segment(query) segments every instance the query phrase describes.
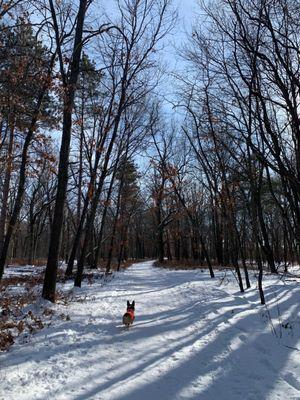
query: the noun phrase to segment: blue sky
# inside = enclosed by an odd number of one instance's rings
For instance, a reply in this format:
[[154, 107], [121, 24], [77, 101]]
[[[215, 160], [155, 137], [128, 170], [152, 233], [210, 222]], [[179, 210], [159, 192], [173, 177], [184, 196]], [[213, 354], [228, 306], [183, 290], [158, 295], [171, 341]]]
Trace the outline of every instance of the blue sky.
[[[166, 101], [165, 108], [167, 112], [175, 113], [172, 106], [168, 104], [168, 100], [174, 98], [174, 91], [177, 83], [172, 72], [177, 72], [182, 71], [184, 76], [186, 66], [185, 64], [179, 55], [179, 51], [187, 40], [187, 34], [191, 32], [192, 27], [199, 13], [200, 8], [198, 4], [198, 0], [173, 0], [173, 6], [177, 11], [178, 15], [178, 19], [173, 30], [164, 40], [163, 44], [164, 48], [159, 55], [162, 67], [166, 72], [157, 90], [158, 97], [164, 97]], [[100, 4], [103, 12], [109, 15], [113, 15], [117, 10], [115, 1], [99, 1], [98, 5]], [[99, 12], [99, 7], [97, 11]]]
[[176, 36], [179, 40], [184, 36], [185, 31], [189, 30], [193, 22], [193, 21], [197, 15], [197, 11], [199, 10], [199, 5], [197, 4], [197, 0], [174, 0], [174, 5], [177, 7], [178, 11], [178, 15], [179, 19], [178, 23], [178, 27], [177, 31]]
[[178, 63], [181, 63], [180, 57], [178, 55], [178, 50], [183, 46], [186, 41], [186, 35], [190, 32], [193, 25], [197, 16], [197, 12], [199, 9], [199, 5], [197, 4], [197, 0], [173, 0], [174, 7], [177, 9], [178, 15], [178, 19], [175, 27], [170, 35], [165, 39], [166, 45], [165, 50], [163, 54], [163, 58], [166, 58], [168, 62], [168, 65], [175, 67]]
[[[174, 29], [171, 35], [169, 35], [165, 42], [169, 45], [167, 51], [168, 49], [169, 57], [171, 52], [175, 54], [173, 51], [173, 47], [181, 46], [185, 40], [186, 32], [189, 32], [194, 21], [197, 15], [197, 11], [199, 10], [199, 5], [197, 4], [197, 0], [173, 0], [173, 7], [177, 10], [178, 14], [178, 20]], [[103, 9], [100, 12], [101, 15], [103, 11], [109, 15], [113, 15], [116, 10], [116, 4], [114, 1], [110, 1], [106, 2], [104, 1], [97, 3]], [[164, 56], [168, 55], [166, 50]], [[99, 12], [99, 9], [96, 10]]]
[[[168, 70], [166, 77], [161, 84], [161, 92], [167, 100], [172, 98], [176, 87], [175, 79], [172, 73], [181, 71], [184, 75], [186, 66], [179, 54], [179, 50], [182, 49], [187, 40], [187, 36], [191, 31], [193, 24], [194, 24], [200, 9], [197, 0], [174, 0], [174, 6], [177, 10], [178, 14], [178, 20], [175, 27], [170, 35], [165, 40], [165, 47], [161, 55], [163, 64]], [[166, 104], [166, 109], [169, 110], [169, 106]]]

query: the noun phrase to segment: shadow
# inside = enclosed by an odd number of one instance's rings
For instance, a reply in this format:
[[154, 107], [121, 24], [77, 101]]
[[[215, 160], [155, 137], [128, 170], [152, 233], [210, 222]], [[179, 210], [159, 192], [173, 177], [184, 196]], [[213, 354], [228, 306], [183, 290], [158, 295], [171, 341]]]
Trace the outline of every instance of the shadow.
[[[59, 371], [67, 373], [66, 382], [54, 381], [49, 393], [55, 399], [85, 400], [89, 399], [120, 400], [174, 400], [178, 399], [265, 400], [271, 398], [300, 399], [299, 366], [294, 359], [299, 337], [299, 290], [294, 284], [284, 285], [276, 281], [264, 290], [269, 307], [260, 307], [256, 288], [252, 288], [244, 294], [215, 286], [208, 274], [191, 271], [158, 271], [148, 267], [139, 271], [138, 266], [134, 272], [127, 271], [106, 286], [103, 293], [92, 287], [88, 288], [89, 298], [95, 297], [95, 303], [91, 305], [90, 314], [83, 318], [85, 310], [81, 310], [78, 303], [78, 316], [69, 322], [64, 321], [41, 332], [34, 339], [35, 352], [31, 344], [20, 347], [10, 355], [2, 357], [5, 367], [19, 367], [32, 359], [47, 371], [48, 366], [54, 367], [58, 359], [66, 364], [57, 365]], [[119, 327], [126, 298], [133, 295], [137, 305], [137, 316], [134, 326], [126, 331]], [[294, 321], [293, 330], [281, 328], [288, 315], [288, 321]], [[98, 313], [95, 304], [106, 304]], [[286, 368], [288, 362], [292, 362], [294, 370]], [[278, 302], [283, 315], [278, 317]], [[277, 337], [271, 334], [272, 323]], [[41, 395], [35, 399], [44, 400], [45, 396]]]
[[[166, 372], [162, 370], [160, 376], [156, 376], [152, 382], [139, 382], [126, 394], [117, 395], [113, 398], [117, 400], [149, 400], [155, 398], [161, 398], [165, 400], [182, 398], [207, 400], [216, 399], [226, 400], [231, 399], [257, 399], [261, 400], [269, 398], [269, 395], [275, 395], [279, 398], [300, 399], [300, 382], [298, 378], [299, 369], [294, 374], [284, 370], [293, 349], [284, 346], [283, 341], [278, 340], [267, 332], [250, 336], [244, 328], [230, 324], [228, 328], [221, 330], [213, 341], [197, 350], [194, 346], [186, 360], [180, 360], [175, 368], [168, 367]], [[127, 380], [135, 381], [138, 370], [131, 369], [126, 376], [122, 376], [109, 383], [110, 393], [121, 384], [125, 385]], [[207, 332], [203, 331], [191, 339], [170, 350], [169, 357], [178, 350], [193, 344], [202, 339]], [[84, 400], [92, 397], [97, 393], [102, 393], [104, 387], [100, 386], [81, 396], [76, 397], [76, 400]], [[249, 316], [242, 319], [243, 326], [250, 326], [254, 316]], [[299, 339], [298, 335], [287, 342], [291, 345], [296, 345]], [[236, 349], [232, 349], [231, 344], [239, 340], [239, 345]], [[298, 316], [300, 309], [298, 305], [292, 317]], [[272, 393], [276, 388], [276, 384], [280, 385], [279, 392]], [[271, 347], [274, 351], [274, 356], [267, 352]], [[211, 329], [217, 328], [217, 322]], [[162, 361], [167, 354], [163, 354]], [[163, 389], [167, 387], [167, 392]]]
[[[300, 398], [300, 385], [297, 371], [294, 375], [283, 370], [293, 349], [285, 346], [284, 342], [285, 338], [291, 347], [297, 344], [299, 336], [277, 338], [271, 335], [270, 331], [261, 332], [262, 316], [261, 310], [254, 309], [254, 313], [239, 317], [246, 310], [235, 307], [233, 316], [226, 321], [225, 315], [221, 315], [213, 319], [207, 328], [200, 331], [166, 351], [135, 368], [128, 368], [127, 372], [77, 397], [76, 400], [85, 400], [101, 394], [105, 398], [105, 390], [109, 389], [110, 397], [117, 400], [134, 400], [160, 398], [165, 400], [182, 398], [207, 400], [214, 399], [267, 399], [279, 382], [282, 397], [292, 399]], [[166, 371], [160, 367], [159, 374], [154, 376], [151, 382], [146, 379], [141, 382], [140, 373], [152, 365], [156, 369], [182, 349], [192, 347], [186, 360], [180, 356], [177, 360], [179, 365], [175, 367], [168, 365]], [[214, 339], [197, 350], [197, 343], [217, 329], [217, 333]], [[299, 289], [294, 295], [286, 300], [287, 304], [281, 303], [282, 309], [289, 308], [289, 304], [298, 304]], [[291, 319], [297, 318], [300, 310], [298, 305], [292, 312]], [[274, 289], [266, 288], [266, 294], [270, 299]], [[129, 381], [133, 384], [126, 394], [119, 394], [125, 391]], [[285, 287], [281, 297], [277, 293], [276, 299], [287, 297]], [[255, 293], [249, 293], [247, 301], [254, 299]], [[192, 324], [196, 322], [188, 318], [181, 321]], [[233, 307], [233, 301], [222, 303], [229, 307]], [[273, 348], [275, 356], [268, 354], [268, 350]], [[225, 328], [220, 326], [224, 322], [229, 325]], [[275, 309], [277, 305], [269, 306], [271, 311]], [[237, 323], [231, 323], [231, 319], [237, 319]], [[243, 299], [239, 299], [240, 303], [244, 303]], [[278, 293], [282, 288], [276, 288]], [[253, 332], [253, 326], [257, 328]], [[235, 342], [239, 343], [238, 347]]]

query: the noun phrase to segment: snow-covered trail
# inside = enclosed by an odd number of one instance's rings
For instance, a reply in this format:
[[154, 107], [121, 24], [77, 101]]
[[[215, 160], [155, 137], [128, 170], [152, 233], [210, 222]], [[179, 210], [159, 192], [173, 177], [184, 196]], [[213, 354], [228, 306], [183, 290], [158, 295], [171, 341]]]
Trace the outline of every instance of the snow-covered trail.
[[[79, 293], [86, 300], [71, 303], [64, 312], [69, 314], [70, 321], [58, 319], [49, 326], [31, 337], [28, 344], [14, 345], [9, 352], [0, 355], [0, 399], [11, 400], [47, 399], [70, 400], [100, 399], [107, 400], [159, 400], [192, 399], [206, 400], [277, 399], [300, 399], [299, 324], [299, 288], [294, 284], [276, 286], [277, 294], [274, 298], [274, 281], [271, 280], [266, 291], [269, 302], [268, 308], [271, 313], [276, 311], [278, 302], [290, 320], [296, 321], [289, 336], [284, 330], [281, 340], [272, 335], [265, 308], [258, 307], [257, 291], [251, 288], [244, 297], [238, 293], [236, 283], [219, 286], [220, 279], [211, 280], [206, 271], [170, 271], [154, 268], [151, 261], [135, 265], [119, 275], [105, 286], [98, 284], [84, 286]], [[136, 301], [136, 320], [130, 330], [124, 330], [120, 323], [128, 300]], [[280, 329], [274, 325], [278, 334]]]

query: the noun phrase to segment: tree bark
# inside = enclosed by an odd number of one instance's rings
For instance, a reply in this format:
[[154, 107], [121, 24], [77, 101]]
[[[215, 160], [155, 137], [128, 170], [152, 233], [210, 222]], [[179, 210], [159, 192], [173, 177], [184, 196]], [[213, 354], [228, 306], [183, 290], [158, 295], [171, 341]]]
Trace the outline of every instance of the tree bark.
[[[59, 161], [57, 190], [54, 214], [51, 232], [49, 250], [42, 295], [44, 298], [53, 302], [55, 301], [55, 296], [57, 273], [59, 252], [63, 221], [68, 179], [68, 170], [72, 122], [72, 114], [74, 106], [74, 100], [77, 82], [79, 74], [79, 69], [82, 47], [82, 40], [84, 23], [88, 0], [81, 0], [79, 6], [77, 17], [75, 36], [70, 71], [70, 75], [65, 88], [65, 93], [63, 117], [63, 125], [62, 138]], [[56, 21], [55, 11], [51, 0], [50, 1], [53, 21]], [[59, 46], [59, 42], [56, 44]]]
[[7, 164], [5, 172], [4, 183], [2, 193], [2, 204], [0, 218], [0, 252], [3, 246], [5, 234], [5, 230], [7, 215], [8, 201], [10, 184], [12, 169], [13, 152], [14, 132], [14, 123], [9, 124], [9, 133], [10, 131], [9, 138], [8, 151]]

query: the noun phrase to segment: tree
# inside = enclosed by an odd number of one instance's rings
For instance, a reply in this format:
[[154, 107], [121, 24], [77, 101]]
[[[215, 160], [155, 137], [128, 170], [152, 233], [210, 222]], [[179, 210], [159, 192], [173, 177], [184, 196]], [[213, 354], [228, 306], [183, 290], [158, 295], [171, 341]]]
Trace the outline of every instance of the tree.
[[[1, 226], [0, 233], [2, 241], [0, 260], [0, 279], [2, 278], [8, 250], [11, 239], [22, 205], [22, 201], [25, 187], [28, 152], [31, 143], [38, 128], [38, 121], [42, 126], [42, 122], [46, 123], [50, 121], [47, 107], [51, 104], [48, 94], [51, 81], [51, 74], [55, 58], [55, 54], [49, 57], [49, 53], [32, 33], [30, 27], [21, 24], [16, 30], [8, 33], [5, 30], [0, 33], [6, 37], [7, 45], [3, 50], [5, 53], [2, 58], [6, 72], [1, 83], [3, 92], [7, 94], [1, 107], [1, 112], [6, 119], [6, 124], [10, 132], [10, 136], [8, 148], [8, 158], [3, 195], [3, 200], [1, 212]], [[9, 220], [8, 226], [4, 237], [6, 215], [12, 164], [12, 155], [15, 127], [26, 132], [23, 140], [21, 161], [19, 169], [19, 180], [12, 214]]]
[[[55, 37], [59, 60], [63, 89], [63, 110], [62, 137], [59, 160], [57, 189], [55, 207], [49, 247], [49, 252], [43, 288], [43, 298], [55, 302], [55, 293], [58, 262], [59, 250], [63, 221], [65, 203], [68, 179], [68, 170], [72, 122], [72, 114], [74, 107], [74, 101], [78, 78], [80, 70], [80, 64], [83, 42], [83, 35], [85, 18], [87, 10], [91, 2], [84, 0], [80, 0], [79, 6], [75, 21], [75, 32], [72, 52], [70, 57], [69, 70], [66, 74], [62, 53], [61, 35], [65, 33], [59, 31], [57, 15], [53, 1], [49, 0], [51, 15], [55, 32]], [[99, 28], [99, 34], [104, 32], [104, 28]], [[109, 29], [105, 26], [105, 30]]]

